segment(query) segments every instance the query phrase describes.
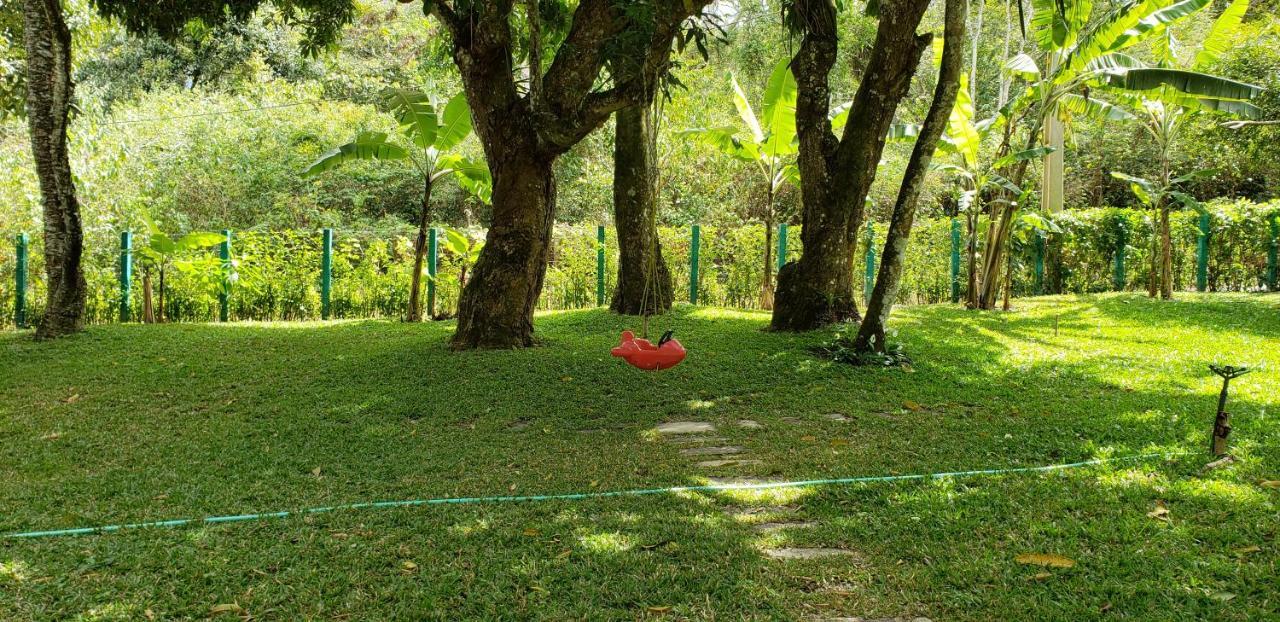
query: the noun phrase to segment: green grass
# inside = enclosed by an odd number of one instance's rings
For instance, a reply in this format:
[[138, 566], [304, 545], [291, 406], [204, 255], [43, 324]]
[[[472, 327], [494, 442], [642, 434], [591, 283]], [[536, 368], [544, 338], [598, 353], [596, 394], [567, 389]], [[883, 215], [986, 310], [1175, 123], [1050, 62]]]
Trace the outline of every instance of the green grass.
[[[379, 322], [94, 327], [81, 336], [43, 345], [13, 333], [0, 335], [0, 532], [302, 508], [371, 500], [611, 490], [700, 483], [707, 474], [799, 479], [1029, 466], [1156, 451], [1189, 450], [1182, 458], [1034, 474], [742, 493], [697, 493], [574, 501], [350, 511], [244, 523], [35, 540], [0, 539], [0, 619], [21, 620], [205, 619], [216, 604], [235, 603], [255, 619], [808, 619], [814, 616], [927, 616], [935, 620], [1259, 620], [1280, 617], [1277, 528], [1280, 493], [1257, 482], [1280, 479], [1280, 298], [1258, 296], [1185, 297], [1168, 304], [1119, 295], [1021, 300], [1015, 313], [976, 313], [949, 306], [903, 308], [892, 323], [915, 362], [913, 370], [844, 367], [813, 358], [807, 350], [831, 334], [767, 334], [763, 314], [685, 307], [654, 326], [674, 328], [691, 353], [684, 365], [660, 374], [640, 373], [607, 356], [626, 320], [598, 310], [541, 315], [536, 326], [544, 345], [524, 351], [450, 354], [445, 346], [453, 325]], [[742, 445], [760, 465], [704, 470], [651, 432], [659, 422], [692, 419], [717, 423], [725, 444]], [[1219, 383], [1206, 367], [1215, 361], [1264, 367], [1232, 383], [1235, 466], [1201, 473]], [[851, 558], [771, 561], [761, 551], [772, 546], [831, 546], [855, 551]], [[1015, 563], [1020, 553], [1055, 553], [1077, 561], [1072, 569], [1047, 569]], [[816, 521], [817, 527], [761, 534], [750, 523], [783, 518]], [[1159, 501], [1170, 509], [1168, 522], [1147, 517]], [[739, 429], [738, 419], [758, 420], [763, 430]]]

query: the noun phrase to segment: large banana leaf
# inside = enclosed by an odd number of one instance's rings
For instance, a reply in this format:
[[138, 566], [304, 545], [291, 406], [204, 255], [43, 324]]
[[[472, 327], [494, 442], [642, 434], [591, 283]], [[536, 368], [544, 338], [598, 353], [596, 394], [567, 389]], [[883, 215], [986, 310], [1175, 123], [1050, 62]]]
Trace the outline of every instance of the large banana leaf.
[[1047, 146], [1042, 146], [1005, 155], [993, 162], [991, 168], [997, 170], [1018, 162], [1040, 158], [1055, 151], [1055, 148]]
[[1045, 51], [1062, 50], [1074, 45], [1081, 31], [1087, 22], [1093, 7], [1093, 0], [1032, 0], [1033, 15], [1031, 20], [1032, 34], [1040, 48]]
[[1030, 82], [1038, 80], [1041, 76], [1041, 72], [1035, 60], [1029, 55], [1025, 53], [1021, 53], [1016, 56], [1008, 60], [1004, 66], [1005, 70], [1014, 75]]
[[175, 242], [174, 245], [176, 251], [191, 250], [199, 248], [206, 248], [218, 245], [225, 240], [225, 236], [215, 232], [205, 232], [199, 231], [186, 234]]
[[1059, 105], [1067, 111], [1076, 116], [1082, 116], [1097, 120], [1112, 121], [1120, 121], [1131, 120], [1136, 117], [1127, 110], [1095, 98], [1088, 98], [1075, 94], [1064, 94], [1059, 100]]
[[387, 142], [388, 134], [381, 132], [363, 132], [358, 134], [355, 140], [335, 148], [323, 154], [302, 173], [303, 177], [313, 176], [335, 168], [348, 161], [377, 159], [384, 160], [392, 160], [405, 159], [408, 155], [407, 151], [402, 147], [394, 143]]
[[1167, 27], [1201, 10], [1210, 4], [1213, 0], [1183, 0], [1146, 15], [1130, 28], [1124, 31], [1108, 49], [1112, 51], [1123, 49], [1140, 42], [1146, 38], [1164, 32]]
[[797, 132], [795, 114], [797, 87], [795, 79], [789, 68], [789, 60], [785, 58], [775, 65], [768, 82], [764, 96], [763, 108], [766, 137], [763, 146], [764, 153], [772, 158], [796, 153], [797, 149], [795, 142]]
[[694, 128], [682, 131], [678, 135], [694, 138], [717, 149], [725, 154], [743, 161], [755, 162], [760, 160], [761, 154], [760, 147], [757, 143], [749, 142], [745, 143], [736, 136], [736, 129], [731, 127], [712, 127], [708, 128]]
[[1233, 42], [1233, 37], [1238, 30], [1249, 7], [1249, 0], [1234, 0], [1223, 12], [1215, 22], [1210, 32], [1202, 42], [1200, 51], [1196, 55], [1193, 66], [1197, 69], [1205, 69], [1209, 67], [1229, 49]]
[[731, 82], [734, 93], [733, 102], [741, 118], [750, 130], [755, 143], [759, 144], [764, 141], [764, 134], [760, 124], [749, 102], [747, 97], [734, 76], [731, 73]]
[[470, 132], [472, 128], [472, 120], [464, 93], [458, 93], [446, 104], [436, 136], [434, 146], [441, 152], [447, 151], [458, 145]]
[[456, 154], [449, 154], [440, 158], [438, 165], [442, 170], [448, 170], [453, 172], [460, 186], [470, 194], [485, 204], [490, 204], [492, 197], [492, 176], [486, 162], [472, 160]]
[[974, 124], [975, 110], [968, 83], [967, 74], [961, 72], [957, 94], [956, 101], [949, 118], [947, 130], [944, 136], [943, 140], [953, 146], [963, 159], [968, 169], [976, 166], [982, 139]]
[[435, 144], [438, 128], [438, 119], [435, 109], [427, 95], [419, 92], [402, 89], [390, 88], [385, 91], [386, 102], [396, 116], [406, 136], [418, 147], [426, 148]]
[[1094, 59], [1085, 66], [1085, 71], [1089, 73], [1099, 73], [1111, 75], [1123, 74], [1130, 70], [1140, 68], [1146, 68], [1147, 64], [1133, 56], [1119, 52], [1114, 52]]
[[1144, 204], [1151, 205], [1156, 205], [1156, 198], [1160, 193], [1156, 183], [1147, 179], [1129, 175], [1116, 171], [1112, 171], [1111, 176], [1117, 179], [1128, 182], [1132, 191]]
[[1134, 91], [1148, 91], [1167, 86], [1190, 95], [1217, 99], [1240, 100], [1250, 99], [1261, 93], [1263, 89], [1257, 86], [1225, 78], [1192, 71], [1164, 68], [1141, 68], [1128, 71], [1121, 75], [1110, 76], [1111, 85]]

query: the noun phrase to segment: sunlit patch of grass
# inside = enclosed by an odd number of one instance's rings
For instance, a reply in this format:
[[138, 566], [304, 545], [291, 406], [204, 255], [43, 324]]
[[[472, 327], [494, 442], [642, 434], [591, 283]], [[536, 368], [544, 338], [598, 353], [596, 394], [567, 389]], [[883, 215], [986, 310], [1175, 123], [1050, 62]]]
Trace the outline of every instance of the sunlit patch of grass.
[[586, 533], [578, 536], [578, 542], [586, 550], [596, 553], [621, 553], [631, 550], [635, 545], [634, 539], [628, 535], [617, 532], [597, 532], [593, 533]]
[[0, 578], [17, 583], [23, 582], [29, 578], [30, 574], [29, 566], [25, 561], [19, 560], [12, 560], [4, 562], [0, 562]]

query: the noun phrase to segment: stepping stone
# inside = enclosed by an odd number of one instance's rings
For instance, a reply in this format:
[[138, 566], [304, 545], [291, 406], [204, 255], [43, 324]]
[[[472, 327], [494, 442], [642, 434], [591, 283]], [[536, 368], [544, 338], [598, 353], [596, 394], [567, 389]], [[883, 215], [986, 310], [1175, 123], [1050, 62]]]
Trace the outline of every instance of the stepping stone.
[[745, 419], [737, 421], [737, 424], [740, 428], [752, 430], [761, 429], [765, 427], [761, 424], [753, 420]]
[[759, 465], [764, 463], [760, 460], [752, 459], [724, 459], [720, 460], [711, 460], [698, 462], [696, 466], [703, 468], [717, 468], [729, 466], [736, 466]]
[[726, 508], [725, 512], [736, 518], [743, 518], [765, 513], [778, 514], [787, 514], [795, 512], [799, 509], [797, 506], [751, 506], [749, 507]]
[[788, 529], [812, 528], [817, 526], [818, 522], [808, 521], [791, 521], [789, 522], [767, 522], [753, 525], [753, 529], [758, 532], [773, 532]]
[[727, 441], [727, 438], [719, 436], [712, 436], [691, 435], [687, 436], [676, 436], [671, 438], [670, 442], [689, 445], [695, 444], [716, 443], [722, 443]]
[[853, 420], [841, 413], [831, 413], [823, 416], [830, 420], [838, 422], [847, 422]]
[[526, 429], [531, 426], [531, 422], [526, 420], [518, 420], [511, 423], [508, 427], [509, 430], [514, 431], [521, 431]]
[[707, 447], [699, 447], [682, 449], [680, 453], [686, 456], [718, 456], [731, 455], [741, 453], [744, 449], [738, 446], [711, 446]]
[[853, 556], [856, 552], [848, 550], [833, 548], [811, 548], [787, 547], [786, 548], [770, 549], [765, 549], [764, 554], [773, 559], [810, 559], [845, 556]]
[[706, 422], [681, 421], [659, 424], [656, 428], [657, 433], [666, 435], [677, 434], [689, 434], [714, 432], [716, 428], [713, 424]]

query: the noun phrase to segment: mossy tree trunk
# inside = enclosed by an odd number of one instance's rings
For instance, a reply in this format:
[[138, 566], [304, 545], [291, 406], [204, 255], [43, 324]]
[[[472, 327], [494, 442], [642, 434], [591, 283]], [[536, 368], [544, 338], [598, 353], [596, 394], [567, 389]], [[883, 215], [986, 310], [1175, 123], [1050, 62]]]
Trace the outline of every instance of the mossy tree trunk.
[[611, 311], [631, 315], [639, 315], [661, 313], [671, 308], [673, 297], [671, 274], [662, 255], [656, 224], [658, 166], [657, 162], [655, 112], [650, 105], [628, 107], [615, 113], [615, 134], [613, 195], [614, 217], [619, 249], [617, 284], [610, 305]]

